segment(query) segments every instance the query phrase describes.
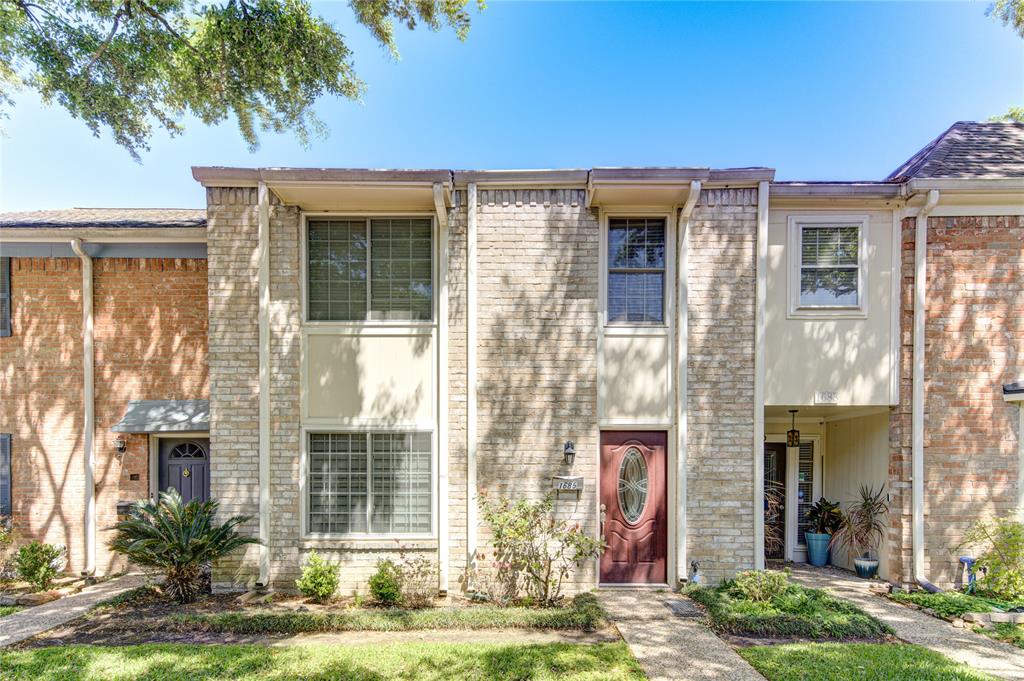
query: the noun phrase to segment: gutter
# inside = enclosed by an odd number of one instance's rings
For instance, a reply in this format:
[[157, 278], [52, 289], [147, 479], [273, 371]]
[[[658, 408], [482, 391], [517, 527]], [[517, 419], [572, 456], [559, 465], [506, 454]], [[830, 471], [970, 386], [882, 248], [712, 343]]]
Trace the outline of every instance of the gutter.
[[477, 458], [478, 449], [477, 436], [478, 395], [477, 372], [478, 331], [477, 288], [478, 269], [477, 258], [477, 184], [471, 181], [467, 186], [466, 307], [466, 379], [467, 383], [466, 426], [467, 465], [466, 472], [466, 529], [467, 533], [466, 554], [466, 567], [475, 567], [477, 547], [477, 525], [478, 521]]
[[688, 577], [687, 548], [687, 463], [686, 459], [688, 430], [687, 411], [688, 396], [687, 375], [688, 333], [688, 238], [691, 216], [702, 189], [702, 181], [692, 179], [686, 200], [679, 213], [677, 247], [677, 273], [676, 358], [677, 387], [676, 396], [676, 433], [677, 521], [676, 573], [678, 581], [686, 581]]
[[95, 464], [94, 440], [95, 422], [95, 391], [93, 288], [93, 275], [92, 258], [82, 247], [82, 239], [76, 238], [70, 241], [71, 248], [81, 260], [82, 276], [82, 304], [83, 324], [82, 328], [83, 350], [83, 392], [84, 414], [83, 436], [84, 456], [84, 522], [85, 568], [82, 573], [91, 577], [96, 572], [96, 523], [94, 470]]
[[271, 434], [270, 391], [270, 323], [269, 316], [270, 294], [270, 250], [269, 191], [265, 182], [260, 181], [258, 185], [258, 238], [257, 251], [258, 277], [257, 281], [258, 293], [258, 368], [259, 390], [258, 410], [259, 414], [258, 461], [258, 499], [259, 519], [258, 528], [260, 541], [258, 586], [270, 587], [270, 438]]
[[[436, 449], [438, 462], [437, 495], [438, 577], [438, 592], [447, 595], [449, 576], [449, 530], [448, 526], [449, 486], [448, 468], [449, 464], [448, 439], [449, 418], [448, 413], [449, 395], [448, 370], [440, 372], [437, 386], [438, 420]], [[445, 187], [439, 182], [432, 186], [438, 233], [438, 295], [437, 299], [438, 339], [437, 351], [439, 366], [448, 367], [449, 299], [449, 226]]]
[[917, 584], [929, 592], [940, 591], [924, 576], [924, 554], [925, 548], [924, 525], [924, 410], [925, 332], [927, 297], [927, 218], [939, 202], [940, 193], [936, 188], [928, 191], [926, 203], [917, 211], [915, 234], [915, 259], [913, 329], [912, 419], [912, 556], [914, 579]]

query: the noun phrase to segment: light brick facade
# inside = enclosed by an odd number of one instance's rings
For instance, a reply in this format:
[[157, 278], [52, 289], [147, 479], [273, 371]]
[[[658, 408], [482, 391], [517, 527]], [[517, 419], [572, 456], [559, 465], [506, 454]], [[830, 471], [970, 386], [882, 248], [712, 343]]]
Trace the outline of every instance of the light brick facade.
[[[12, 433], [13, 523], [20, 537], [68, 546], [70, 572], [84, 569], [84, 482], [81, 264], [77, 258], [15, 258], [11, 263], [12, 335], [0, 340], [0, 432]], [[117, 502], [146, 498], [149, 493], [149, 449], [146, 435], [127, 435], [128, 449], [120, 458], [112, 444], [115, 434], [109, 430], [123, 415], [129, 399], [208, 399], [207, 364], [207, 267], [203, 259], [97, 258], [93, 260], [95, 364], [95, 470], [97, 525], [97, 570], [104, 574], [122, 565], [107, 549], [108, 529], [116, 520]]]
[[[1018, 406], [1005, 402], [998, 387], [1024, 374], [1024, 216], [994, 216], [990, 217], [931, 217], [928, 226], [928, 275], [926, 335], [924, 460], [925, 466], [925, 575], [939, 587], [951, 587], [959, 578], [958, 556], [971, 550], [957, 551], [966, 530], [979, 518], [1006, 515], [1016, 510], [1018, 501], [1019, 431]], [[903, 275], [901, 321], [901, 402], [892, 413], [890, 483], [894, 493], [890, 541], [891, 579], [912, 582], [911, 419], [915, 222], [910, 218], [903, 223]]]

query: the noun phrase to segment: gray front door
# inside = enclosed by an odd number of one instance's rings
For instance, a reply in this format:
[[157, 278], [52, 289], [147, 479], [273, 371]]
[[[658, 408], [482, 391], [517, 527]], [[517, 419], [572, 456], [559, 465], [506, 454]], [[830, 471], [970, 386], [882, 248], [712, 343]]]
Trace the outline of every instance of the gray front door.
[[180, 439], [161, 438], [159, 442], [159, 491], [166, 491], [171, 488], [178, 490], [185, 502], [195, 499], [202, 501], [208, 500], [210, 487], [209, 476], [209, 439], [188, 438]]

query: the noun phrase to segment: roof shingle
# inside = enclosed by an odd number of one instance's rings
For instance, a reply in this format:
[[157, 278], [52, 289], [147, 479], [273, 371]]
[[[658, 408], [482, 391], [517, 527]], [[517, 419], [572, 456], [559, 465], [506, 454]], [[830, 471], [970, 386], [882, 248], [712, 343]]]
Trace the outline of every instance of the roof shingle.
[[85, 227], [112, 228], [193, 228], [206, 226], [206, 211], [202, 209], [134, 209], [112, 208], [73, 208], [71, 209], [31, 211], [6, 213], [0, 213], [0, 227], [13, 228], [62, 228]]
[[889, 182], [902, 182], [917, 178], [926, 179], [961, 179], [1016, 178], [1024, 177], [1024, 123], [1012, 121], [984, 122], [961, 121], [956, 123], [922, 149], [886, 178]]

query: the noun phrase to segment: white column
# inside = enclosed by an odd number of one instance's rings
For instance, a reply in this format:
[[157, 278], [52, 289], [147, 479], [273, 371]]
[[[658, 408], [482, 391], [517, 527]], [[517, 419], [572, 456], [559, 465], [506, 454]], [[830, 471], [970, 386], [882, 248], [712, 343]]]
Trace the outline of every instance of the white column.
[[449, 576], [449, 541], [448, 510], [449, 498], [448, 475], [449, 456], [448, 447], [449, 402], [448, 363], [449, 284], [448, 277], [449, 239], [449, 223], [444, 197], [444, 189], [440, 183], [435, 183], [432, 188], [438, 227], [438, 242], [437, 255], [439, 284], [438, 289], [437, 323], [438, 335], [437, 363], [438, 368], [437, 421], [436, 440], [438, 468], [437, 483], [437, 524], [439, 577], [438, 590], [447, 593]]
[[754, 369], [754, 392], [753, 477], [754, 481], [753, 500], [754, 522], [754, 568], [759, 570], [765, 568], [764, 541], [764, 424], [765, 384], [765, 324], [767, 257], [768, 253], [767, 238], [769, 211], [769, 182], [763, 180], [758, 187], [756, 263], [755, 338]]
[[477, 526], [478, 522], [477, 491], [477, 321], [477, 187], [475, 183], [469, 183], [467, 189], [467, 315], [467, 330], [466, 334], [467, 352], [467, 405], [466, 409], [467, 465], [467, 507], [466, 511], [467, 533], [467, 566], [474, 565], [477, 548]]
[[265, 183], [261, 181], [258, 186], [258, 245], [257, 250], [258, 272], [258, 341], [259, 385], [259, 435], [258, 458], [259, 504], [259, 538], [262, 543], [259, 550], [259, 583], [268, 587], [270, 579], [270, 470], [270, 438], [271, 434], [270, 413], [270, 329], [269, 316], [270, 294], [270, 250], [269, 191]]

